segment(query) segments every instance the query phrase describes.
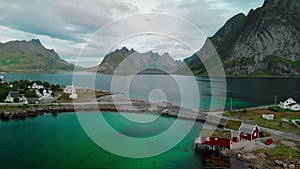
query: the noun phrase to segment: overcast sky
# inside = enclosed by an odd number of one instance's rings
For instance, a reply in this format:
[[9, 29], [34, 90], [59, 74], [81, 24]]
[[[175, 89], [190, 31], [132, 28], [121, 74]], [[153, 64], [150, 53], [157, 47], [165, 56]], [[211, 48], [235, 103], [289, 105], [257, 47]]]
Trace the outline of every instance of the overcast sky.
[[[137, 51], [144, 52], [151, 50], [161, 53], [168, 52], [176, 59], [182, 59], [191, 55], [193, 51], [186, 46], [181, 40], [185, 41], [193, 48], [200, 48], [204, 37], [211, 36], [230, 18], [236, 14], [242, 12], [247, 15], [250, 9], [255, 9], [263, 4], [263, 0], [157, 0], [68, 0], [64, 1], [60, 0], [0, 0], [0, 41], [5, 42], [13, 40], [23, 40], [40, 39], [45, 47], [54, 49], [62, 58], [72, 63], [76, 63], [79, 53], [83, 50], [77, 64], [84, 66], [93, 66], [99, 63], [107, 52], [123, 46], [136, 49]], [[198, 39], [192, 37], [198, 37], [194, 29], [192, 24], [202, 32]], [[152, 34], [139, 34], [139, 32], [155, 32]], [[155, 15], [151, 15], [150, 12], [155, 12]]]

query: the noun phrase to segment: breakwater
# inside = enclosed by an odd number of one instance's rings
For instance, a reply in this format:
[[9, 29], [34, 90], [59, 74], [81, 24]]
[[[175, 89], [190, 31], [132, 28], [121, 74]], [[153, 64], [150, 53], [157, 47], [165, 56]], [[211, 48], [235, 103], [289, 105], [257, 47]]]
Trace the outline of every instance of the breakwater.
[[[15, 120], [24, 120], [27, 118], [33, 118], [46, 113], [52, 113], [55, 117], [58, 113], [69, 112], [97, 112], [101, 111], [116, 112], [151, 113], [159, 114], [163, 116], [167, 116], [171, 117], [191, 120], [204, 121], [208, 122], [208, 112], [201, 112], [189, 109], [174, 105], [170, 103], [153, 103], [138, 101], [133, 102], [126, 102], [116, 103], [112, 102], [80, 103], [65, 103], [44, 105], [40, 105], [6, 106], [0, 106], [0, 119], [4, 121]], [[220, 122], [217, 118], [216, 123], [221, 126], [225, 122], [222, 118]], [[209, 123], [214, 124], [210, 117]]]

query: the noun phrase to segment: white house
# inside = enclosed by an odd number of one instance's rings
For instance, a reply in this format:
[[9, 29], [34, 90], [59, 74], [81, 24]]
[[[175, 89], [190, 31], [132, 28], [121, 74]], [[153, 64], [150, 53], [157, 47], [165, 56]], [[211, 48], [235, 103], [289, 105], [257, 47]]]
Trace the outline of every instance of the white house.
[[76, 89], [74, 85], [68, 85], [63, 89], [64, 93], [71, 94], [75, 94], [76, 93]]
[[44, 88], [43, 93], [44, 94], [40, 97], [47, 98], [51, 98], [52, 96], [52, 91], [50, 90], [45, 90]]
[[70, 95], [69, 98], [73, 99], [77, 99], [78, 98], [77, 94], [74, 93]]
[[264, 114], [263, 113], [262, 118], [268, 120], [273, 120], [274, 118], [274, 114]]
[[4, 83], [5, 81], [5, 76], [1, 75], [3, 76], [0, 76], [0, 83]]
[[8, 96], [6, 97], [5, 102], [12, 103], [14, 103], [14, 98], [19, 98], [19, 103], [23, 103], [27, 104], [28, 102], [26, 97], [22, 95], [19, 94], [19, 92], [9, 92]]
[[44, 88], [43, 84], [39, 82], [36, 83], [35, 81], [31, 87], [33, 89], [40, 89]]
[[282, 102], [280, 102], [279, 106], [284, 109], [288, 109], [294, 111], [300, 111], [300, 106], [296, 101], [291, 98], [287, 99], [286, 101]]
[[35, 92], [38, 97], [42, 97], [42, 95], [39, 90], [35, 90]]

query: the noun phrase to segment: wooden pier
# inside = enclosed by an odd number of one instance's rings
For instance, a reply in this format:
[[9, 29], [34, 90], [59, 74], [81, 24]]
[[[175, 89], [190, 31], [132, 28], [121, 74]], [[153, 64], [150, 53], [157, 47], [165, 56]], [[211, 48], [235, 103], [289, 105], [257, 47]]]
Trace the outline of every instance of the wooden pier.
[[210, 145], [201, 143], [201, 139], [200, 137], [196, 137], [194, 143], [194, 151], [200, 151], [198, 150], [203, 151], [220, 151], [227, 148], [230, 149], [230, 147], [220, 146], [214, 145]]
[[222, 130], [202, 129], [200, 134], [198, 138], [197, 136], [194, 141], [194, 150], [197, 151], [200, 149], [202, 151], [219, 151], [227, 148], [229, 149], [231, 148], [232, 140], [232, 135], [231, 131], [227, 130]]

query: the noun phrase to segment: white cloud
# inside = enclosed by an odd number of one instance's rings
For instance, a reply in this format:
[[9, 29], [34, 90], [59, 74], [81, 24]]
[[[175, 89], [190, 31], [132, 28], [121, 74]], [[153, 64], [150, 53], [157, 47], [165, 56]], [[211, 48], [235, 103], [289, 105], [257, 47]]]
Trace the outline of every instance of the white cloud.
[[[241, 0], [153, 0], [146, 1], [136, 0], [90, 0], [88, 1], [76, 0], [63, 1], [59, 0], [28, 0], [25, 4], [23, 0], [16, 0], [12, 1], [0, 0], [0, 41], [4, 42], [11, 40], [27, 40], [39, 38], [46, 47], [55, 49], [61, 57], [67, 59], [68, 61], [75, 62], [80, 51], [81, 47], [85, 46], [85, 41], [91, 37], [85, 51], [85, 57], [80, 60], [79, 64], [87, 66], [92, 66], [101, 61], [104, 55], [116, 42], [132, 33], [139, 31], [159, 32], [181, 38], [185, 41], [189, 41], [193, 48], [200, 48], [198, 36], [203, 39], [203, 35], [211, 36], [232, 16], [240, 12], [247, 13], [251, 8], [255, 8], [262, 5], [263, 0], [253, 0], [249, 1]], [[173, 56], [177, 58], [188, 57], [192, 52], [183, 45], [174, 41], [164, 37], [156, 38], [135, 37], [124, 41], [116, 46], [126, 45], [128, 48], [132, 47], [138, 50], [153, 50], [162, 53], [168, 51]], [[196, 32], [192, 32], [179, 22], [167, 20], [163, 18], [147, 18], [142, 22], [139, 17], [130, 17], [128, 21], [122, 20], [123, 22], [110, 27], [110, 29], [103, 29], [94, 35], [95, 31], [114, 20], [137, 13], [154, 12], [170, 14], [186, 19], [192, 23], [204, 33], [200, 35]], [[162, 27], [162, 25], [169, 25], [169, 27]]]

